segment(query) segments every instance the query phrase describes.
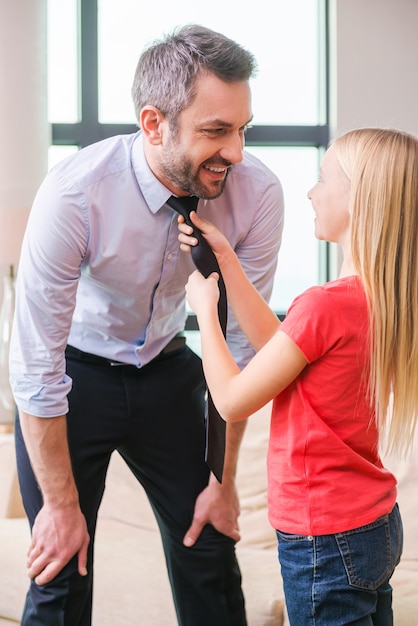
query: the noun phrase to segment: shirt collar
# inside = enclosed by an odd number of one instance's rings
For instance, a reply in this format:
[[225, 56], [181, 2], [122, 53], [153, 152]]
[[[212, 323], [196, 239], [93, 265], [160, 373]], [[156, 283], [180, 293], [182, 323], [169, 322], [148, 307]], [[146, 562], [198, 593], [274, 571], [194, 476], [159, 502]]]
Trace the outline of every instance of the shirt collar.
[[167, 201], [172, 194], [157, 178], [153, 173], [149, 166], [145, 156], [144, 145], [144, 139], [141, 131], [139, 131], [132, 146], [132, 161], [133, 169], [141, 191], [148, 206], [152, 213], [157, 213]]

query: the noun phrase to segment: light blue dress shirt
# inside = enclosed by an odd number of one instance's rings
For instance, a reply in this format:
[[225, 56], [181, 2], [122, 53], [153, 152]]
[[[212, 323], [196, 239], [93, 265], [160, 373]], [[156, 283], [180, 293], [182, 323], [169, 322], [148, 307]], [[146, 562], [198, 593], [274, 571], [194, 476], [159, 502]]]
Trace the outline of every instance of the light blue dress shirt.
[[[61, 162], [49, 172], [35, 197], [23, 243], [16, 288], [16, 309], [10, 357], [11, 384], [18, 407], [26, 412], [42, 417], [54, 417], [68, 412], [67, 396], [72, 382], [65, 372], [65, 348], [67, 343], [86, 352], [142, 367], [153, 359], [178, 331], [184, 328], [186, 316], [184, 286], [194, 267], [190, 256], [179, 251], [177, 215], [165, 204], [171, 193], [152, 173], [145, 159], [142, 133], [113, 137], [85, 148]], [[271, 293], [283, 226], [283, 192], [278, 178], [252, 155], [245, 153], [243, 162], [233, 167], [229, 174], [224, 193], [217, 199], [199, 201], [198, 213], [215, 223], [234, 247], [247, 274], [268, 301]], [[254, 353], [229, 313], [228, 342], [238, 362], [243, 366]]]

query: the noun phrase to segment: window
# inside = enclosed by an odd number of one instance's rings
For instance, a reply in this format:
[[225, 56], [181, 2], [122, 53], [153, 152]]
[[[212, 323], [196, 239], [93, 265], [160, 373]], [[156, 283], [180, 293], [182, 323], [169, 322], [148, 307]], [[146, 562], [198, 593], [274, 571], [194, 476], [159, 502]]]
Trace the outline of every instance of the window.
[[222, 11], [208, 11], [207, 6], [192, 0], [161, 0], [155, 8], [133, 0], [92, 0], [86, 3], [79, 0], [49, 0], [49, 99], [53, 136], [51, 164], [70, 151], [115, 134], [136, 131], [136, 126], [130, 92], [136, 62], [144, 46], [179, 25], [193, 22], [203, 24], [237, 40], [256, 55], [259, 71], [252, 84], [254, 118], [252, 127], [247, 134], [247, 149], [257, 155], [278, 174], [284, 188], [286, 208], [285, 229], [271, 305], [278, 314], [284, 314], [293, 298], [310, 285], [325, 281], [331, 275], [328, 246], [315, 240], [312, 209], [306, 195], [307, 191], [316, 181], [320, 158], [328, 142], [329, 133], [327, 121], [327, 0], [277, 0], [273, 12], [271, 0], [259, 0], [251, 13], [244, 12], [241, 0], [230, 0], [222, 6]]
[[223, 3], [221, 11], [208, 11], [208, 5], [191, 0], [183, 0], [174, 3], [170, 0], [161, 0], [158, 4], [158, 19], [144, 19], [144, 7], [135, 0], [98, 0], [98, 31], [99, 119], [101, 123], [135, 122], [133, 109], [130, 98], [130, 89], [137, 60], [143, 47], [174, 27], [186, 23], [198, 23], [219, 31], [236, 40], [255, 54], [259, 68], [258, 76], [253, 82], [253, 93], [254, 123], [266, 125], [287, 124], [318, 124], [320, 94], [317, 87], [320, 66], [318, 60], [318, 3], [314, 0], [277, 0], [273, 12], [271, 0], [258, 0], [255, 10], [246, 15], [241, 0], [233, 0]]
[[79, 88], [78, 77], [79, 73], [78, 58], [78, 34], [79, 36], [77, 0], [69, 0], [62, 2], [55, 0], [48, 0], [48, 56], [47, 60], [48, 76], [48, 111], [49, 121], [54, 123], [76, 123], [80, 120], [79, 101]]

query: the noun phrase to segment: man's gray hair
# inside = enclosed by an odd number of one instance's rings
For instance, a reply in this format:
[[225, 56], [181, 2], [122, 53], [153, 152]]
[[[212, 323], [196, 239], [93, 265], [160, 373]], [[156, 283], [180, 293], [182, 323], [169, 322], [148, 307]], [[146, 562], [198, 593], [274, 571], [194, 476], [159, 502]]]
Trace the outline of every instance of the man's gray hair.
[[257, 67], [254, 55], [234, 41], [219, 33], [199, 25], [187, 25], [177, 29], [162, 39], [154, 41], [141, 54], [136, 70], [132, 90], [132, 95], [137, 119], [139, 122], [140, 111], [146, 105], [152, 105], [159, 109], [169, 121], [171, 128], [175, 128], [178, 115], [184, 109], [190, 105], [195, 95], [195, 82], [200, 73], [207, 72], [226, 82], [232, 83], [246, 81], [255, 75]]

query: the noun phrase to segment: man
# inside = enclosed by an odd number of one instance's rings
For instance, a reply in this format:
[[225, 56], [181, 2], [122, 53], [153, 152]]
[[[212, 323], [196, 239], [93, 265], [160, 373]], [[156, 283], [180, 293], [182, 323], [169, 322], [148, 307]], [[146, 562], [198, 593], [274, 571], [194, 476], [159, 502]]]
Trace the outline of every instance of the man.
[[[205, 436], [204, 412], [205, 386], [200, 360], [185, 344], [180, 334], [185, 324], [184, 284], [194, 267], [189, 256], [179, 251], [176, 213], [166, 204], [170, 196], [198, 195], [200, 213], [215, 223], [228, 237], [255, 286], [269, 299], [283, 224], [283, 201], [280, 181], [254, 157], [243, 153], [245, 131], [252, 117], [249, 81], [255, 70], [254, 57], [230, 39], [200, 26], [188, 26], [153, 44], [140, 57], [132, 89], [140, 132], [112, 138], [86, 148], [60, 163], [48, 174], [35, 199], [25, 237], [18, 276], [16, 312], [11, 360], [11, 379], [19, 414], [16, 423], [17, 460], [22, 494], [33, 534], [28, 556], [28, 574], [32, 579], [22, 619], [23, 626], [68, 624], [72, 626], [88, 626], [91, 622], [93, 551], [95, 525], [109, 460], [114, 449], [120, 453], [147, 492], [160, 527], [179, 625], [205, 626], [246, 625], [245, 609], [234, 545], [240, 539], [238, 527], [239, 502], [233, 485], [242, 426], [228, 428], [224, 472], [221, 485], [210, 472], [204, 460]], [[228, 340], [243, 365], [253, 353], [230, 315]]]

